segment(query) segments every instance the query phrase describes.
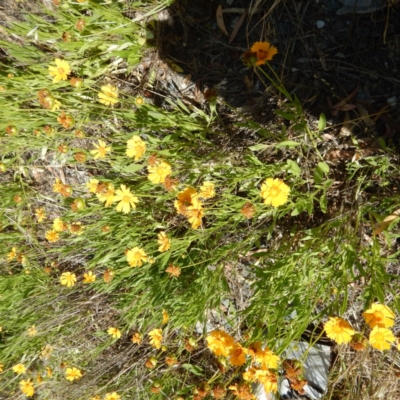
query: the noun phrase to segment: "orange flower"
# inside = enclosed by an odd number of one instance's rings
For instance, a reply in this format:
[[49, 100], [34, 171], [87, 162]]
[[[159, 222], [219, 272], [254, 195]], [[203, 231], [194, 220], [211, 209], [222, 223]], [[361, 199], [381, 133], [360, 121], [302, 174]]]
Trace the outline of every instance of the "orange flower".
[[256, 65], [261, 65], [265, 64], [266, 61], [268, 61], [272, 60], [273, 56], [277, 54], [278, 52], [277, 48], [273, 46], [268, 42], [255, 42], [251, 48], [251, 52], [253, 52], [257, 54], [257, 60]]
[[168, 268], [165, 270], [170, 276], [171, 277], [179, 277], [180, 273], [181, 273], [181, 269], [178, 267], [171, 264], [170, 264]]

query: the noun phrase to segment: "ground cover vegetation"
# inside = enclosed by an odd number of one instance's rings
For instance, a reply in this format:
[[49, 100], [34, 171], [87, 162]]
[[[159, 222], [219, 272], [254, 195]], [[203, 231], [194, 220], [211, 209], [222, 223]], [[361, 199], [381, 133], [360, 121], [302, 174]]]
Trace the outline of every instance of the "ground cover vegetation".
[[[285, 84], [284, 76], [273, 61], [286, 50], [262, 37], [245, 46], [237, 60], [274, 100], [272, 114], [275, 124], [267, 124], [220, 97], [217, 88], [203, 89], [201, 103], [163, 93], [153, 102], [156, 91], [151, 70], [143, 84], [130, 84], [142, 60], [159, 49], [158, 16], [173, 2], [56, 0], [19, 8], [20, 14], [0, 25], [0, 260], [0, 398], [71, 399], [253, 399], [251, 383], [261, 383], [267, 392], [277, 392], [278, 375], [286, 374], [299, 394], [306, 383], [302, 374], [302, 360], [285, 360], [284, 353], [289, 344], [307, 332], [311, 341], [329, 338], [336, 354], [326, 399], [378, 398], [382, 387], [387, 399], [398, 399], [399, 347], [398, 247], [399, 193], [399, 169], [397, 144], [379, 136], [368, 148], [352, 133], [347, 135], [355, 149], [326, 152], [326, 144], [335, 127], [322, 112], [312, 119], [299, 99]], [[353, 95], [331, 107], [336, 114], [354, 112]], [[168, 61], [177, 75], [183, 72], [177, 63]], [[380, 367], [365, 373], [372, 365]]]

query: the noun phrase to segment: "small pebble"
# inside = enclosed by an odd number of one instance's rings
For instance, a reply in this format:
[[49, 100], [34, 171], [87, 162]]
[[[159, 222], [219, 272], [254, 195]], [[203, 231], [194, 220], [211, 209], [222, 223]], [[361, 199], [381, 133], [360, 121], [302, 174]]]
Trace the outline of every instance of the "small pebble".
[[318, 20], [316, 23], [316, 25], [318, 29], [322, 29], [325, 25], [325, 22], [321, 20]]

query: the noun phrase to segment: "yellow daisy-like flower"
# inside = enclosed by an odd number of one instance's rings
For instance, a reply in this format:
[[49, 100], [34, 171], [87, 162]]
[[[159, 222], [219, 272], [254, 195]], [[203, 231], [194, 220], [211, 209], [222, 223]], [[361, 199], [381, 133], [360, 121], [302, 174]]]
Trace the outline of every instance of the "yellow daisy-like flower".
[[12, 247], [12, 249], [10, 253], [8, 253], [7, 258], [8, 261], [12, 261], [16, 256], [17, 258], [17, 249], [16, 247]]
[[131, 158], [135, 157], [135, 161], [138, 161], [144, 154], [146, 150], [146, 143], [141, 139], [139, 135], [136, 135], [127, 141], [127, 148], [126, 152], [127, 156]]
[[86, 188], [88, 188], [90, 193], [96, 193], [97, 191], [98, 186], [99, 182], [97, 179], [90, 179], [89, 182], [86, 183]]
[[73, 367], [71, 368], [67, 368], [65, 372], [65, 376], [67, 380], [72, 382], [72, 381], [81, 379], [82, 375], [81, 371], [77, 368]]
[[230, 335], [223, 331], [215, 330], [209, 334], [206, 338], [207, 343], [207, 347], [217, 356], [222, 356], [227, 357], [234, 345], [234, 339]]
[[74, 286], [77, 280], [76, 276], [74, 273], [68, 272], [63, 272], [60, 278], [60, 283], [64, 286], [70, 287]]
[[329, 321], [324, 324], [324, 328], [326, 333], [329, 338], [340, 344], [350, 343], [352, 337], [356, 332], [351, 326], [348, 322], [341, 318], [337, 317], [329, 317]]
[[35, 210], [35, 213], [38, 223], [40, 223], [47, 218], [45, 209], [41, 207]]
[[256, 53], [257, 57], [257, 60], [256, 65], [262, 65], [266, 63], [266, 61], [270, 61], [278, 52], [278, 49], [270, 44], [269, 42], [255, 42], [251, 48], [251, 52]]
[[240, 366], [245, 364], [246, 360], [245, 354], [245, 349], [238, 343], [234, 343], [229, 352], [229, 360], [232, 365], [236, 366]]
[[114, 392], [110, 393], [107, 393], [104, 398], [104, 400], [121, 400], [121, 396], [116, 393], [118, 392]]
[[154, 329], [148, 333], [148, 335], [150, 338], [150, 343], [153, 348], [160, 349], [161, 347], [161, 343], [163, 339], [162, 334], [162, 329]]
[[134, 247], [134, 248], [127, 251], [126, 254], [127, 260], [129, 264], [129, 265], [133, 267], [142, 266], [142, 262], [144, 262], [147, 260], [147, 256], [146, 252], [142, 249], [138, 247]]
[[115, 190], [113, 185], [109, 183], [107, 191], [104, 193], [98, 193], [97, 196], [100, 201], [105, 203], [104, 206], [107, 207], [111, 206], [112, 204], [115, 200]]
[[159, 246], [158, 250], [161, 252], [164, 252], [170, 249], [171, 245], [170, 239], [167, 236], [165, 231], [163, 231], [158, 234], [158, 242]]
[[71, 69], [69, 64], [67, 61], [56, 58], [55, 61], [56, 66], [50, 66], [48, 67], [50, 75], [54, 76], [53, 81], [53, 83], [56, 83], [62, 80], [68, 80], [67, 76], [71, 73]]
[[118, 188], [116, 191], [116, 195], [114, 197], [114, 202], [119, 202], [116, 207], [117, 212], [118, 211], [126, 214], [130, 212], [131, 207], [133, 208], [131, 209], [136, 209], [136, 205], [139, 201], [140, 200], [129, 191], [131, 190], [124, 185], [122, 183], [119, 190]]
[[261, 196], [263, 197], [265, 205], [271, 205], [274, 207], [279, 207], [287, 202], [290, 191], [290, 187], [283, 182], [282, 180], [278, 179], [267, 178], [264, 182], [261, 187]]
[[54, 243], [58, 241], [59, 239], [59, 233], [54, 230], [49, 230], [45, 232], [45, 237], [50, 243]]
[[35, 391], [33, 384], [31, 379], [27, 380], [23, 380], [19, 383], [21, 392], [28, 397], [32, 397], [34, 395]]
[[266, 348], [263, 350], [258, 351], [256, 355], [255, 356], [255, 360], [259, 363], [267, 368], [272, 369], [277, 369], [280, 361], [280, 357], [275, 354], [270, 350]]
[[163, 317], [162, 324], [166, 324], [169, 320], [169, 315], [168, 313], [164, 308], [162, 312]]
[[108, 328], [107, 333], [111, 336], [116, 339], [119, 339], [121, 336], [121, 331], [117, 328], [113, 327], [109, 327], [111, 328]]
[[94, 157], [94, 159], [103, 159], [107, 156], [105, 155], [111, 151], [111, 147], [107, 147], [107, 143], [106, 142], [102, 140], [98, 140], [98, 144], [94, 144], [95, 149], [90, 151], [90, 152]]
[[53, 186], [53, 192], [57, 193], [61, 193], [62, 189], [63, 191], [64, 185], [60, 180], [59, 178], [56, 178], [56, 181]]
[[37, 334], [37, 330], [35, 326], [36, 325], [33, 325], [27, 329], [27, 335], [30, 337], [36, 336]]
[[83, 283], [85, 284], [89, 284], [95, 282], [96, 278], [96, 275], [91, 271], [87, 272], [89, 273], [84, 273], [83, 278]]
[[278, 389], [278, 382], [277, 375], [272, 372], [267, 368], [263, 368], [256, 370], [255, 374], [258, 381], [262, 383], [264, 387], [265, 392], [270, 393], [268, 392], [272, 392], [276, 393]]
[[22, 364], [16, 364], [16, 365], [12, 367], [12, 370], [19, 375], [20, 374], [22, 374], [26, 372], [26, 367]]
[[159, 161], [153, 166], [148, 165], [148, 169], [149, 173], [148, 178], [152, 183], [157, 184], [164, 183], [167, 176], [171, 174], [172, 172], [171, 165], [168, 163], [164, 161]]
[[378, 326], [375, 326], [372, 330], [370, 334], [369, 341], [372, 347], [381, 351], [390, 349], [391, 345], [391, 343], [395, 343], [396, 339], [391, 330], [386, 328], [382, 328]]
[[182, 215], [186, 215], [188, 207], [192, 204], [194, 199], [198, 197], [198, 193], [197, 192], [194, 188], [188, 187], [183, 191], [178, 193], [177, 196], [177, 200], [175, 200], [174, 205], [178, 213]]
[[62, 219], [58, 217], [53, 220], [53, 230], [57, 232], [62, 232], [66, 230], [68, 228], [66, 223], [61, 220]]
[[200, 191], [199, 196], [205, 199], [209, 198], [213, 198], [215, 195], [215, 185], [214, 183], [209, 181], [205, 181], [201, 187], [200, 186]]
[[140, 344], [142, 341], [142, 334], [138, 333], [140, 332], [136, 332], [132, 335], [131, 339], [131, 343], [132, 342], [136, 344]]
[[107, 106], [110, 105], [114, 105], [119, 102], [118, 101], [118, 89], [117, 87], [110, 84], [106, 84], [108, 85], [101, 86], [101, 92], [98, 93], [99, 101], [101, 103]]
[[202, 222], [202, 218], [204, 214], [204, 209], [202, 208], [202, 204], [196, 197], [193, 201], [192, 205], [187, 208], [186, 215], [193, 229], [196, 229], [201, 226]]
[[376, 326], [383, 328], [388, 328], [393, 326], [394, 324], [395, 315], [389, 307], [385, 305], [379, 304], [373, 304], [370, 309], [366, 310], [363, 314], [363, 316], [367, 324], [372, 328]]
[[72, 222], [69, 226], [69, 230], [71, 234], [76, 235], [78, 236], [83, 234], [84, 230], [84, 227], [81, 222]]

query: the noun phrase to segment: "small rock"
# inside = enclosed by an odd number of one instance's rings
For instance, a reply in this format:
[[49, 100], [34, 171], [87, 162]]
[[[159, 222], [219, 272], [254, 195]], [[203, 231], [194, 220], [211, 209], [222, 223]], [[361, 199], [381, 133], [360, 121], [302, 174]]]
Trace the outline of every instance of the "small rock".
[[317, 20], [316, 25], [318, 29], [321, 29], [325, 26], [325, 22], [321, 20]]

